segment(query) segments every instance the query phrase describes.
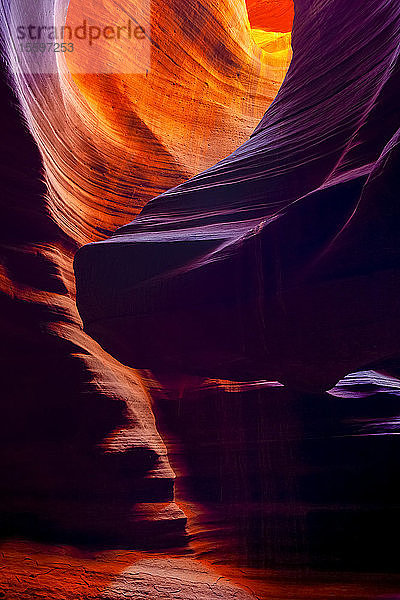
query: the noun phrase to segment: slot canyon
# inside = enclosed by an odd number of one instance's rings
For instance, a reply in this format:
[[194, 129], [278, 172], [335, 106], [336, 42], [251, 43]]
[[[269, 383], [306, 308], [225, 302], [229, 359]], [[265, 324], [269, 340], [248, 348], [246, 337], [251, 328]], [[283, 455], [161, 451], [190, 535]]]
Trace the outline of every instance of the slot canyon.
[[397, 0], [153, 0], [143, 3], [143, 32], [149, 31], [147, 63], [118, 70], [114, 65], [137, 60], [103, 39], [94, 54], [86, 42], [79, 52], [42, 54], [42, 68], [32, 68], [36, 56], [20, 57], [16, 33], [28, 16], [36, 23], [80, 24], [83, 19], [124, 24], [139, 4], [131, 0], [34, 0], [2, 1], [0, 13], [2, 57], [1, 68], [1, 358], [3, 387], [0, 408], [0, 597], [9, 600], [48, 599], [260, 600], [394, 599], [400, 597], [398, 554], [400, 503], [396, 482], [399, 467], [400, 381], [399, 106], [400, 7]]

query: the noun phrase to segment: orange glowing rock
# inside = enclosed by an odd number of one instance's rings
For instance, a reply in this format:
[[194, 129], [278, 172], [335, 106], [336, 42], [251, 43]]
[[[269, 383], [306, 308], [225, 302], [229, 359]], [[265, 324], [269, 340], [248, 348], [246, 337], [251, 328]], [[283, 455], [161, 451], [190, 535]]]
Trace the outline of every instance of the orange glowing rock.
[[[72, 53], [46, 54], [48, 70], [19, 71], [12, 84], [30, 133], [24, 128], [5, 83], [3, 143], [6, 149], [2, 166], [5, 204], [2, 216], [2, 232], [6, 241], [4, 265], [1, 272], [3, 338], [7, 349], [3, 360], [5, 386], [10, 388], [2, 445], [1, 479], [5, 498], [4, 510], [27, 512], [44, 521], [55, 533], [141, 537], [147, 523], [153, 524], [152, 533], [181, 535], [185, 522], [184, 514], [173, 504], [174, 476], [152, 414], [148, 391], [140, 375], [107, 355], [82, 329], [76, 307], [72, 262], [74, 252], [82, 244], [105, 237], [118, 226], [130, 221], [151, 198], [217, 162], [248, 138], [279, 89], [291, 59], [290, 35], [263, 50], [253, 40], [244, 0], [224, 0], [218, 6], [205, 0], [174, 3], [157, 1], [152, 4], [150, 69], [145, 73], [95, 71], [83, 43]], [[99, 2], [70, 0], [67, 25], [79, 27], [92, 18], [103, 24], [127, 21], [115, 12], [115, 3], [103, 2], [104, 15], [98, 10]], [[38, 0], [35, 10], [58, 24], [63, 22], [54, 8], [66, 3]], [[115, 57], [113, 47], [93, 39], [98, 63]], [[9, 23], [17, 23], [24, 17], [25, 0], [17, 0], [11, 4]], [[14, 41], [6, 36], [4, 47], [9, 70], [15, 70]], [[63, 500], [72, 489], [78, 500]], [[151, 502], [152, 511], [137, 508]], [[64, 30], [65, 43], [70, 43], [68, 28]], [[124, 2], [124, 11], [129, 12], [131, 2]], [[17, 479], [22, 482], [18, 490], [12, 486]], [[119, 507], [116, 512], [109, 509], [110, 502]]]
[[[225, 0], [217, 9], [206, 2], [186, 2], [179, 5], [173, 2], [152, 2], [151, 39], [149, 68], [135, 73], [135, 56], [126, 62], [126, 43], [105, 39], [103, 35], [90, 46], [88, 40], [72, 53], [66, 53], [66, 63], [73, 77], [73, 83], [67, 74], [60, 93], [79, 114], [72, 137], [78, 137], [77, 168], [68, 179], [68, 187], [81, 179], [85, 183], [72, 191], [71, 206], [87, 224], [82, 223], [80, 241], [96, 238], [100, 233], [93, 230], [93, 225], [102, 221], [102, 227], [108, 231], [131, 219], [147, 201], [159, 193], [204, 170], [231, 152], [249, 136], [279, 89], [291, 58], [290, 34], [262, 33], [270, 40], [260, 49], [252, 32], [243, 0], [234, 2]], [[126, 14], [138, 7], [136, 2], [129, 2], [123, 15], [116, 10], [114, 3], [94, 2], [82, 9], [82, 0], [72, 0], [69, 7], [67, 23], [74, 27], [81, 23], [84, 15], [88, 23], [126, 23]], [[64, 221], [63, 208], [58, 206], [56, 211], [60, 222]], [[116, 64], [125, 64], [123, 73], [116, 73]], [[67, 183], [60, 180], [57, 184], [65, 189]]]
[[291, 32], [294, 16], [294, 5], [293, 0], [246, 0], [247, 8], [251, 27], [255, 29], [261, 29], [265, 31], [284, 32]]

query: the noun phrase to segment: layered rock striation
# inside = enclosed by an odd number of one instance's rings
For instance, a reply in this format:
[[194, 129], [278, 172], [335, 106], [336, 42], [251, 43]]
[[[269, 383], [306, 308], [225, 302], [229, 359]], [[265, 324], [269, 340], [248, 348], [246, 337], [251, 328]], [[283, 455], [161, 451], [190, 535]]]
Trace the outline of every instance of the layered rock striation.
[[75, 302], [75, 285], [72, 266], [74, 253], [82, 244], [101, 239], [134, 217], [148, 200], [216, 162], [247, 138], [279, 88], [291, 57], [290, 38], [284, 48], [262, 51], [253, 40], [244, 2], [223, 1], [217, 10], [205, 2], [153, 3], [151, 68], [147, 74], [85, 72], [82, 54], [70, 56], [48, 52], [43, 60], [32, 52], [33, 40], [19, 40], [19, 26], [33, 24], [36, 38], [39, 24], [64, 24], [86, 15], [88, 10], [111, 9], [109, 17], [119, 23], [116, 4], [42, 1], [32, 4], [20, 0], [3, 5], [0, 13], [2, 30], [1, 113], [2, 117], [1, 166], [2, 195], [1, 354], [3, 388], [1, 410], [2, 431], [0, 471], [2, 534], [16, 533], [84, 540], [118, 540], [137, 545], [181, 544], [186, 518], [174, 502], [175, 475], [170, 466], [165, 446], [156, 428], [149, 392], [139, 373], [117, 362], [84, 332]]
[[109, 239], [83, 247], [75, 258], [79, 308], [87, 331], [124, 363], [165, 372], [188, 373], [234, 380], [274, 379], [300, 390], [326, 390], [351, 371], [374, 367], [393, 368], [399, 356], [398, 294], [400, 283], [398, 233], [398, 94], [399, 8], [396, 2], [354, 2], [350, 5], [342, 0], [321, 3], [298, 0], [293, 31], [293, 59], [281, 89], [248, 141], [214, 166], [150, 201], [133, 222], [118, 229]]

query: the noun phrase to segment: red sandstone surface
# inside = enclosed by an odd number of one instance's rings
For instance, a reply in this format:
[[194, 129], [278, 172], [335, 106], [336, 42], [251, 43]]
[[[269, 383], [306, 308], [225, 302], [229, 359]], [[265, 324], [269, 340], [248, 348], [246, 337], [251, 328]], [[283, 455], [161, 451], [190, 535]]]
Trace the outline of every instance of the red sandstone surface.
[[[85, 331], [76, 305], [73, 257], [84, 244], [106, 239], [119, 226], [128, 224], [152, 198], [197, 175], [209, 194], [208, 168], [216, 185], [222, 169], [212, 167], [244, 144], [257, 163], [264, 142], [268, 151], [253, 172], [241, 158], [213, 197], [213, 210], [232, 198], [230, 179], [243, 178], [243, 190], [256, 189], [260, 172], [274, 193], [305, 192], [307, 180], [323, 194], [339, 185], [363, 210], [320, 264], [333, 274], [339, 262], [352, 272], [364, 266], [365, 255], [377, 272], [384, 266], [396, 272], [396, 214], [392, 191], [398, 186], [396, 128], [398, 8], [395, 2], [365, 2], [358, 12], [339, 0], [324, 3], [297, 0], [297, 57], [282, 92], [262, 119], [281, 86], [291, 59], [292, 2], [224, 0], [220, 2], [153, 2], [153, 50], [149, 75], [78, 73], [77, 62], [56, 74], [12, 76], [12, 41], [5, 31], [1, 86], [2, 138], [1, 142], [2, 222], [1, 308], [2, 372], [0, 487], [1, 497], [0, 598], [105, 598], [204, 599], [392, 599], [399, 595], [400, 584], [394, 576], [369, 574], [397, 570], [398, 500], [395, 477], [398, 467], [398, 359], [385, 355], [385, 376], [374, 371], [348, 376], [327, 394], [319, 390], [336, 381], [317, 351], [310, 359], [321, 358], [320, 370], [301, 364], [302, 383], [316, 377], [318, 394], [294, 391], [276, 382], [232, 381], [219, 372], [199, 376], [152, 373], [122, 364]], [[289, 218], [290, 252], [285, 250], [285, 228], [276, 232], [281, 260], [289, 267], [304, 233], [311, 235], [314, 221], [301, 220], [293, 204]], [[15, 0], [3, 23], [17, 23], [25, 3]], [[333, 15], [345, 7], [347, 18], [338, 32]], [[55, 2], [40, 0], [36, 12], [54, 11]], [[365, 239], [364, 252], [345, 253], [358, 240]], [[69, 2], [69, 20], [82, 9], [80, 2]], [[300, 40], [319, 39], [321, 55]], [[320, 227], [323, 219], [310, 198], [310, 211]], [[371, 176], [360, 198], [357, 186]], [[397, 289], [394, 275], [384, 290]], [[376, 279], [374, 302], [382, 295]], [[329, 570], [320, 576], [312, 570], [323, 567]], [[325, 58], [314, 70], [316, 54]], [[92, 287], [90, 300], [100, 303]], [[240, 207], [246, 194], [235, 196]], [[330, 44], [338, 51], [323, 54]], [[258, 134], [247, 141], [256, 126]]]

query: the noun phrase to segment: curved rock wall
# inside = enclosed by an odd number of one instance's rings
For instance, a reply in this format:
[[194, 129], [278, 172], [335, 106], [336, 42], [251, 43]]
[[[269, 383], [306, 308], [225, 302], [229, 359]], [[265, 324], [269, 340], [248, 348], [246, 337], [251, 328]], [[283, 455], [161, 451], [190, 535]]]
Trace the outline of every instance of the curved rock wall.
[[[3, 383], [1, 455], [1, 511], [6, 523], [3, 533], [27, 533], [83, 539], [118, 539], [140, 544], [176, 543], [184, 533], [185, 517], [174, 503], [174, 475], [155, 424], [147, 391], [137, 373], [114, 360], [82, 330], [74, 299], [73, 254], [82, 243], [97, 240], [131, 219], [150, 198], [214, 163], [247, 138], [278, 90], [290, 59], [290, 39], [283, 51], [265, 53], [252, 40], [244, 2], [223, 2], [217, 10], [207, 3], [153, 3], [153, 53], [149, 76], [69, 73], [62, 58], [50, 53], [45, 74], [18, 70], [16, 30], [30, 8], [23, 0], [2, 7], [3, 53], [8, 69], [2, 66], [2, 266], [1, 285], [2, 373]], [[69, 7], [68, 20], [83, 7], [77, 2], [52, 2], [44, 0], [35, 4], [35, 18], [57, 19]], [[202, 23], [202, 31], [192, 29], [195, 23]]]
[[[155, 3], [152, 62], [148, 76], [68, 72], [61, 61], [48, 75], [12, 74], [13, 56], [10, 22], [17, 24], [23, 0], [11, 5], [13, 19], [2, 17], [4, 53], [9, 71], [2, 71], [3, 127], [1, 173], [3, 186], [1, 326], [5, 342], [2, 358], [1, 514], [8, 519], [1, 532], [150, 546], [182, 543], [187, 515], [194, 553], [244, 566], [315, 563], [384, 569], [397, 567], [386, 539], [397, 540], [398, 504], [393, 474], [397, 465], [398, 380], [370, 373], [350, 376], [326, 396], [288, 391], [277, 383], [253, 382], [254, 378], [280, 379], [293, 388], [325, 390], [345, 374], [368, 363], [396, 374], [398, 367], [397, 118], [399, 13], [396, 2], [297, 1], [293, 38], [294, 60], [276, 98], [290, 59], [291, 2], [248, 2], [249, 19], [243, 2]], [[76, 309], [72, 259], [80, 245], [105, 239], [116, 227], [126, 224], [156, 195], [136, 220], [105, 241], [80, 249], [77, 261], [80, 306], [87, 334]], [[118, 362], [95, 342], [90, 333], [131, 367], [153, 367], [166, 386]], [[124, 319], [133, 299], [149, 313], [134, 322]], [[59, 15], [68, 5], [44, 2], [38, 8]], [[173, 379], [176, 371], [180, 388], [168, 396], [167, 379]], [[179, 508], [175, 505], [173, 465], [179, 479]], [[121, 323], [106, 322], [116, 309]], [[81, 7], [71, 1], [69, 19]], [[200, 370], [200, 380], [181, 376]], [[244, 385], [220, 380], [245, 378]], [[153, 408], [164, 437], [156, 430]]]
[[108, 240], [81, 248], [76, 257], [78, 305], [88, 331], [125, 363], [153, 370], [183, 372], [233, 380], [275, 379], [300, 390], [327, 390], [351, 371], [381, 366], [400, 357], [398, 311], [399, 272], [397, 182], [398, 153], [397, 149], [399, 72], [398, 65], [400, 11], [396, 2], [354, 2], [350, 5], [342, 0], [324, 2], [297, 2], [293, 33], [293, 58], [284, 83], [250, 139], [214, 166], [150, 201], [133, 222], [117, 230]]

